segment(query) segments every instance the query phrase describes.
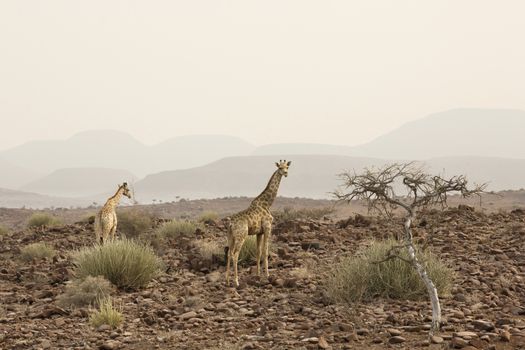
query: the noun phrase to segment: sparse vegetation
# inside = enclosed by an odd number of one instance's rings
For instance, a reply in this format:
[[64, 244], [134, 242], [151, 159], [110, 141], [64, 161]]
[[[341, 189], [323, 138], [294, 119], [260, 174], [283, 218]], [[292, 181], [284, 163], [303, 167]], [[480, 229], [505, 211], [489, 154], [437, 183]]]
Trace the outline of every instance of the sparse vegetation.
[[222, 247], [215, 241], [206, 241], [201, 239], [194, 241], [194, 245], [197, 249], [202, 260], [210, 264], [216, 261], [224, 261], [224, 251]]
[[56, 253], [53, 247], [45, 243], [33, 243], [28, 245], [21, 249], [21, 259], [25, 261], [30, 261], [34, 259], [52, 258]]
[[173, 220], [163, 224], [158, 230], [157, 232], [162, 236], [170, 238], [176, 238], [182, 236], [189, 236], [193, 235], [198, 227], [195, 223], [185, 220]]
[[211, 211], [205, 211], [199, 216], [198, 221], [200, 222], [217, 221], [219, 218], [219, 216], [217, 212]]
[[82, 280], [75, 280], [67, 286], [64, 294], [60, 295], [57, 299], [57, 305], [64, 307], [79, 307], [91, 305], [95, 305], [100, 300], [102, 300], [110, 295], [114, 287], [108, 280], [101, 276], [94, 277], [92, 276], [88, 276]]
[[333, 213], [334, 209], [330, 207], [312, 208], [307, 208], [295, 209], [291, 207], [286, 207], [281, 210], [275, 210], [272, 214], [277, 222], [283, 222], [301, 219], [305, 219], [318, 220], [324, 217]]
[[101, 245], [97, 245], [77, 251], [74, 255], [75, 274], [80, 278], [84, 278], [88, 276], [103, 276], [119, 288], [124, 289], [137, 289], [143, 287], [160, 273], [162, 264], [161, 260], [157, 257], [150, 246], [127, 239], [120, 239]]
[[124, 319], [122, 312], [121, 307], [114, 306], [111, 298], [107, 297], [102, 299], [98, 301], [99, 309], [95, 311], [90, 315], [89, 319], [89, 323], [94, 327], [99, 327], [103, 325], [108, 325], [112, 328], [115, 328], [121, 325]]
[[244, 264], [248, 263], [252, 263], [256, 261], [257, 247], [256, 236], [252, 235], [253, 236], [248, 236], [244, 242], [239, 254], [239, 262]]
[[[384, 261], [393, 247], [400, 243], [393, 240], [387, 241], [375, 241], [369, 246], [360, 251], [356, 256], [343, 258], [340, 262], [330, 269], [330, 275], [326, 283], [327, 291], [333, 301], [351, 303], [371, 299], [375, 297], [416, 300], [424, 299], [428, 292], [425, 285], [412, 265], [407, 262], [409, 258], [407, 250], [400, 251], [399, 258], [388, 259]], [[454, 271], [429, 251], [418, 253], [418, 257], [424, 265], [430, 277], [435, 284], [440, 295], [449, 294], [454, 277]]]
[[45, 213], [36, 213], [32, 214], [28, 221], [28, 227], [31, 228], [45, 227], [57, 226], [61, 224], [61, 221], [57, 218], [49, 214]]
[[152, 216], [148, 213], [143, 211], [137, 210], [130, 210], [126, 211], [119, 211], [117, 215], [118, 215], [118, 230], [124, 233], [128, 237], [135, 238], [145, 231], [151, 228], [153, 224], [153, 220]]
[[10, 232], [9, 231], [5, 226], [1, 225], [0, 226], [0, 236], [6, 235]]

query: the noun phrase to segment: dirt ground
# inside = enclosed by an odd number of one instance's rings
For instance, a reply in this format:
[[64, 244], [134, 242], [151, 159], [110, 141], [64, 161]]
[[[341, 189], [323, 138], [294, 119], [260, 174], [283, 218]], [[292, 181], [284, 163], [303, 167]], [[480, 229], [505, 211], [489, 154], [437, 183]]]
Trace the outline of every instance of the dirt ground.
[[[525, 349], [525, 211], [515, 208], [525, 207], [524, 193], [514, 192], [484, 199], [484, 207], [457, 207], [453, 198], [449, 210], [429, 212], [416, 223], [415, 234], [417, 240], [426, 243], [456, 271], [452, 294], [442, 299], [444, 325], [438, 337], [431, 342], [427, 336], [431, 313], [429, 303], [399, 300], [381, 300], [349, 306], [332, 304], [325, 293], [326, 271], [343, 257], [353, 254], [372, 240], [395, 236], [401, 228], [401, 219], [388, 220], [372, 217], [354, 219], [355, 212], [366, 213], [362, 205], [337, 206], [335, 212], [328, 217], [317, 220], [305, 219], [275, 223], [270, 261], [270, 279], [256, 277], [253, 265], [240, 267], [240, 289], [227, 288], [224, 283], [224, 266], [218, 261], [207, 263], [200, 257], [195, 241], [225, 242], [225, 231], [220, 222], [211, 222], [189, 239], [165, 241], [155, 247], [167, 270], [142, 290], [133, 292], [117, 291], [112, 297], [122, 306], [125, 320], [119, 329], [93, 328], [88, 322], [89, 308], [65, 309], [56, 306], [56, 300], [73, 278], [70, 252], [93, 243], [93, 226], [88, 223], [74, 223], [94, 213], [96, 209], [51, 211], [66, 223], [62, 226], [45, 229], [26, 229], [25, 224], [32, 211], [21, 209], [0, 209], [0, 222], [12, 229], [0, 237], [0, 349], [382, 349], [386, 348], [405, 349], [423, 348], [434, 349], [460, 348], [467, 349]], [[208, 209], [223, 215], [245, 208], [250, 201], [247, 197], [204, 201], [191, 201], [140, 207], [160, 218], [193, 217]], [[24, 262], [19, 257], [21, 248], [33, 242], [48, 242], [59, 252], [54, 259]], [[278, 198], [276, 209], [289, 206], [314, 208], [332, 206], [334, 202]], [[339, 220], [351, 218], [343, 226]]]

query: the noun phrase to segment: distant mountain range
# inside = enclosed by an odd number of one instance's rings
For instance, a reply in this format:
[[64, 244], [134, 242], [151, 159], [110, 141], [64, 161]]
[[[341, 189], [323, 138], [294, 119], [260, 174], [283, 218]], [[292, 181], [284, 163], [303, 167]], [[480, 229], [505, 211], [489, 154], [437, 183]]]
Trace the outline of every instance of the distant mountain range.
[[81, 207], [86, 207], [93, 203], [87, 199], [75, 199], [49, 196], [33, 193], [0, 188], [0, 207], [13, 208], [20, 208], [24, 207], [36, 209], [50, 208], [54, 207], [58, 208]]
[[125, 181], [131, 184], [137, 179], [131, 172], [124, 170], [100, 168], [73, 168], [69, 169], [59, 169], [50, 174], [28, 184], [22, 187], [21, 190], [29, 192], [33, 192], [46, 195], [54, 196], [69, 197], [73, 198], [78, 197], [89, 197], [95, 195], [105, 195], [116, 190], [117, 185]]
[[[177, 196], [190, 198], [253, 195], [263, 188], [272, 171], [272, 163], [280, 158], [289, 158], [294, 161], [288, 183], [282, 189], [281, 195], [323, 198], [338, 185], [336, 174], [345, 169], [360, 169], [365, 166], [379, 165], [394, 161], [418, 160], [425, 161], [431, 171], [449, 174], [466, 173], [472, 180], [489, 181], [492, 190], [525, 188], [525, 138], [521, 135], [525, 130], [525, 112], [517, 110], [456, 109], [435, 114], [406, 124], [366, 144], [355, 146], [303, 143], [270, 144], [257, 147], [237, 137], [221, 135], [197, 135], [172, 138], [153, 146], [146, 146], [125, 132], [109, 130], [98, 130], [82, 132], [66, 140], [34, 141], [0, 152], [0, 187], [58, 197], [82, 198], [99, 202], [113, 191], [117, 184], [126, 181], [133, 183], [140, 201], [149, 201], [153, 199], [174, 200]], [[349, 132], [349, 141], [360, 129], [356, 124]]]
[[[230, 136], [214, 135], [199, 135], [178, 137], [170, 139], [153, 146], [146, 146], [128, 134], [119, 131], [109, 130], [94, 130], [80, 133], [66, 140], [34, 141], [0, 152], [0, 158], [17, 166], [42, 174], [47, 174], [63, 168], [93, 168], [124, 169], [142, 177], [150, 173], [166, 170], [189, 168], [205, 164], [223, 157], [251, 154], [255, 147], [239, 138]], [[0, 179], [0, 186], [6, 185]], [[27, 183], [19, 182], [18, 187]]]
[[[202, 167], [184, 170], [168, 171], [150, 175], [135, 184], [136, 198], [141, 202], [149, 202], [153, 200], [174, 201], [177, 196], [190, 199], [232, 196], [255, 196], [263, 190], [274, 169], [275, 156], [250, 156], [226, 158]], [[279, 194], [288, 197], [327, 198], [341, 183], [337, 175], [346, 170], [354, 170], [358, 172], [366, 167], [378, 167], [393, 162], [385, 159], [324, 155], [289, 155], [282, 157], [292, 161], [288, 178], [283, 178]], [[519, 189], [525, 187], [525, 160], [479, 157], [447, 157], [431, 159], [420, 163], [431, 173], [449, 176], [460, 174], [466, 175], [471, 183], [488, 183], [488, 190], [498, 191], [509, 189]]]

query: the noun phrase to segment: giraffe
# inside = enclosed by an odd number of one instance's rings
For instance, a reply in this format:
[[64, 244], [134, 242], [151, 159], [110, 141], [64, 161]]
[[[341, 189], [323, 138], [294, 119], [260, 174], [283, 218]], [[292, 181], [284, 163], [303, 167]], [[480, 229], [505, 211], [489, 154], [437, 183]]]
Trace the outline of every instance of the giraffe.
[[95, 230], [96, 242], [101, 244], [105, 243], [110, 235], [112, 240], [115, 238], [115, 234], [117, 226], [117, 217], [115, 209], [123, 195], [131, 199], [131, 195], [128, 186], [125, 181], [122, 185], [118, 185], [118, 189], [115, 194], [108, 199], [105, 204], [102, 208], [97, 214], [95, 218]]
[[230, 262], [233, 262], [235, 286], [239, 287], [238, 276], [238, 260], [240, 251], [244, 242], [248, 235], [256, 235], [256, 241], [257, 253], [256, 257], [257, 265], [257, 273], [260, 277], [260, 267], [261, 253], [264, 257], [264, 263], [265, 273], [267, 277], [269, 276], [268, 269], [268, 249], [273, 217], [270, 212], [270, 208], [277, 195], [278, 189], [283, 175], [287, 178], [289, 168], [291, 161], [282, 160], [276, 164], [277, 169], [271, 177], [266, 187], [260, 195], [255, 198], [247, 209], [231, 216], [227, 218], [228, 234], [228, 245], [226, 273], [226, 284], [230, 285]]

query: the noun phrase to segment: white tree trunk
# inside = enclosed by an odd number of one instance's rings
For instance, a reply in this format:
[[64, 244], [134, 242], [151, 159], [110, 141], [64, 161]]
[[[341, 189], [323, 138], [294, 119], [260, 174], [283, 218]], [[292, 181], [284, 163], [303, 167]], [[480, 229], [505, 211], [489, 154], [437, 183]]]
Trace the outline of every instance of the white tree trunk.
[[437, 289], [427, 273], [423, 265], [418, 260], [413, 242], [411, 228], [412, 222], [414, 217], [413, 213], [409, 213], [409, 214], [405, 221], [405, 235], [404, 240], [406, 244], [410, 259], [426, 287], [432, 304], [432, 323], [430, 331], [431, 336], [439, 330], [441, 322], [441, 309]]

